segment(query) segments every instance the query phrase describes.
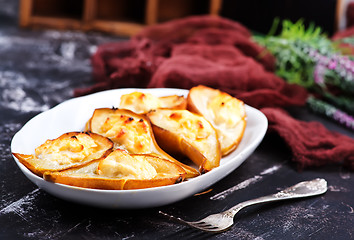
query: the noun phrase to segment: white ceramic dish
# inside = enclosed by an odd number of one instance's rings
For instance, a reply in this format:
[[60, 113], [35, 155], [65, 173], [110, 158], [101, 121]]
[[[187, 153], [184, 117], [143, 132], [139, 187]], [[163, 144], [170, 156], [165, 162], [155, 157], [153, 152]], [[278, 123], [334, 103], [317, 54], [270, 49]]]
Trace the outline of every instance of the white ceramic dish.
[[[181, 200], [194, 194], [202, 191], [227, 175], [237, 168], [256, 148], [264, 137], [267, 127], [267, 119], [261, 112], [251, 107], [246, 105], [247, 119], [247, 126], [242, 140], [238, 148], [233, 152], [222, 159], [219, 167], [205, 174], [185, 182], [169, 186], [137, 190], [105, 190], [87, 189], [49, 182], [37, 176], [30, 171], [15, 158], [17, 164], [26, 177], [43, 190], [57, 197], [67, 200], [89, 205], [108, 208], [140, 208], [161, 206]], [[157, 96], [178, 95], [187, 95], [189, 91], [178, 89], [119, 89], [101, 92], [82, 97], [72, 99], [64, 102], [51, 109], [36, 116], [25, 124], [21, 130], [16, 133], [12, 140], [11, 147], [12, 152], [28, 154], [33, 154], [36, 147], [43, 143], [48, 139], [54, 139], [66, 132], [83, 130], [85, 124], [92, 114], [95, 108], [118, 106], [121, 95], [134, 91], [138, 91], [150, 93]]]

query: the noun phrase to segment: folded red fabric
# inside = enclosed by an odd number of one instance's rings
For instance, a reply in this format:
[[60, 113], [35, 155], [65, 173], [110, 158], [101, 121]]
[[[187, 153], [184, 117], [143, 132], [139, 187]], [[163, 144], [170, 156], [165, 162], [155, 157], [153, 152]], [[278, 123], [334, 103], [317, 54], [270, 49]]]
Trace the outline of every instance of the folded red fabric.
[[266, 106], [278, 106], [303, 105], [307, 96], [307, 92], [301, 86], [287, 84], [286, 82], [272, 73], [267, 71], [257, 62], [252, 58], [245, 56], [238, 50], [228, 45], [217, 45], [191, 44], [181, 44], [172, 51], [171, 57], [162, 63], [153, 75], [148, 87], [161, 87], [182, 88], [189, 89], [194, 86], [201, 84], [217, 88], [241, 99], [251, 105], [258, 108]]
[[348, 37], [353, 37], [354, 35], [354, 26], [352, 26], [350, 27], [345, 29], [337, 32], [333, 35], [331, 39], [333, 40], [337, 40]]
[[[354, 55], [354, 45], [351, 43], [346, 43], [340, 40], [344, 39], [342, 38], [354, 37], [354, 26], [352, 26], [340, 31], [336, 32], [332, 37], [331, 39], [334, 41], [339, 41], [339, 47], [341, 47], [343, 53], [349, 55]], [[353, 3], [353, 11], [354, 9], [354, 1]]]
[[[264, 110], [271, 123], [270, 127], [279, 133], [292, 149], [294, 159], [301, 167], [319, 166], [330, 162], [334, 163], [342, 161], [349, 165], [348, 149], [340, 146], [338, 141], [330, 155], [327, 150], [329, 145], [323, 144], [324, 139], [332, 139], [331, 144], [335, 144], [334, 140], [339, 134], [323, 131], [324, 127], [317, 123], [310, 126], [296, 120], [285, 114], [281, 113], [273, 107], [300, 106], [305, 104], [308, 95], [305, 89], [297, 85], [290, 84], [275, 75], [272, 71], [275, 65], [275, 58], [259, 45], [252, 41], [250, 32], [243, 26], [236, 22], [218, 17], [204, 16], [198, 16], [173, 21], [145, 28], [142, 32], [128, 41], [105, 44], [100, 46], [92, 59], [94, 77], [97, 83], [93, 86], [86, 89], [77, 89], [75, 95], [82, 95], [107, 89], [129, 87], [151, 88], [160, 87], [180, 88], [189, 89], [194, 86], [201, 84], [222, 90], [242, 100], [249, 105]], [[326, 153], [323, 157], [320, 153]], [[311, 139], [310, 145], [307, 140]]]
[[276, 131], [285, 141], [293, 153], [293, 159], [298, 165], [299, 169], [316, 166], [322, 166], [328, 164], [339, 163], [351, 169], [354, 169], [354, 139], [344, 135], [329, 131], [324, 126], [317, 122], [307, 122], [296, 120], [293, 118], [282, 109], [270, 108], [263, 108], [262, 111], [268, 119], [270, 131]]
[[[250, 32], [242, 25], [236, 22], [219, 17], [203, 16], [190, 17], [148, 27], [129, 41], [105, 44], [100, 46], [92, 58], [93, 72], [94, 79], [97, 83], [93, 86], [86, 89], [77, 89], [74, 94], [77, 96], [108, 89], [133, 86], [142, 87], [147, 87], [151, 78], [164, 61], [171, 59], [171, 55], [175, 48], [182, 44], [193, 44], [196, 46], [202, 44], [206, 46], [227, 46], [232, 50], [241, 52], [243, 55], [252, 58], [267, 70], [270, 71], [274, 70], [275, 64], [275, 58], [263, 48], [252, 41]], [[224, 56], [213, 56], [213, 58], [221, 59]]]

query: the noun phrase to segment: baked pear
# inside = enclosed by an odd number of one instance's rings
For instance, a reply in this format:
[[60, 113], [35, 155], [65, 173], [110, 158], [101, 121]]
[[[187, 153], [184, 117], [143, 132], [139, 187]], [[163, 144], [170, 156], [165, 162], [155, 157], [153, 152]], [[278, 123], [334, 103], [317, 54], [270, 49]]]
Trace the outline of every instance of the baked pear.
[[185, 97], [184, 96], [174, 95], [169, 95], [171, 96], [167, 96], [159, 97], [160, 104], [160, 108], [165, 109], [186, 109], [187, 105], [187, 101]]
[[201, 85], [190, 89], [187, 99], [187, 108], [191, 111], [200, 114], [206, 118], [214, 127], [217, 130], [219, 142], [220, 142], [222, 155], [224, 156], [230, 153], [237, 148], [243, 136], [246, 125], [246, 113], [243, 101], [237, 99], [224, 92]]
[[48, 181], [86, 188], [103, 189], [118, 190], [139, 189], [170, 185], [183, 181], [185, 177], [185, 171], [178, 165], [158, 157], [149, 155], [130, 155], [126, 150], [116, 149], [103, 159], [90, 162], [85, 165], [58, 172], [44, 172], [44, 179]]
[[208, 172], [214, 168], [219, 166], [221, 157], [219, 144], [216, 131], [210, 123], [203, 117], [186, 110], [176, 110], [158, 109], [147, 114], [152, 124], [154, 133], [158, 144], [166, 151], [170, 153], [175, 153], [182, 154], [190, 158], [193, 162], [199, 166], [199, 171], [202, 173]]
[[87, 125], [89, 130], [93, 132], [109, 138], [114, 142], [114, 148], [119, 148], [127, 150], [130, 154], [146, 154], [155, 155], [168, 160], [182, 167], [186, 171], [188, 179], [189, 178], [199, 175], [198, 171], [192, 167], [184, 164], [175, 159], [161, 149], [156, 142], [149, 120], [143, 115], [137, 114], [129, 110], [123, 109], [118, 109], [103, 108], [99, 109], [96, 109], [93, 114]]
[[16, 158], [30, 170], [38, 176], [42, 177], [44, 172], [49, 171], [58, 171], [81, 165], [105, 156], [113, 149], [113, 142], [107, 138], [94, 133], [84, 132], [68, 132], [53, 140], [48, 140], [44, 143], [35, 149], [35, 154], [27, 155], [28, 154], [12, 153]]
[[133, 92], [128, 94], [122, 95], [120, 103], [119, 108], [127, 109], [139, 114], [145, 114], [152, 110], [160, 108], [177, 109], [186, 109], [187, 103], [186, 98], [183, 96], [173, 95], [169, 96], [159, 97], [153, 95], [149, 93]]

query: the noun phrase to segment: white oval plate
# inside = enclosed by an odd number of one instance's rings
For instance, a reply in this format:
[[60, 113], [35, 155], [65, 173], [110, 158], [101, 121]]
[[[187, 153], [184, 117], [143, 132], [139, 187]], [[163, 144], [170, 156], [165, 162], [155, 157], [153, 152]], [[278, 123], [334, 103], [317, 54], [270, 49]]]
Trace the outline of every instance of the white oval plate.
[[[181, 200], [194, 194], [202, 191], [227, 175], [237, 168], [256, 148], [262, 140], [266, 132], [268, 123], [266, 117], [259, 111], [251, 107], [246, 105], [247, 119], [247, 124], [242, 141], [236, 150], [227, 156], [221, 159], [220, 166], [205, 174], [184, 182], [173, 185], [146, 189], [134, 190], [104, 190], [88, 189], [49, 182], [37, 176], [30, 171], [14, 157], [17, 164], [26, 177], [43, 190], [57, 197], [67, 200], [89, 205], [108, 208], [140, 208], [161, 206]], [[58, 137], [64, 133], [74, 131], [82, 131], [86, 122], [91, 116], [95, 108], [119, 106], [120, 96], [134, 91], [138, 91], [153, 94], [157, 96], [178, 95], [187, 95], [189, 90], [175, 89], [159, 89], [121, 89], [105, 91], [82, 97], [72, 99], [64, 102], [49, 110], [39, 114], [26, 123], [15, 135], [12, 140], [11, 147], [12, 152], [27, 154], [33, 154], [35, 148], [42, 144], [48, 139], [53, 139]]]

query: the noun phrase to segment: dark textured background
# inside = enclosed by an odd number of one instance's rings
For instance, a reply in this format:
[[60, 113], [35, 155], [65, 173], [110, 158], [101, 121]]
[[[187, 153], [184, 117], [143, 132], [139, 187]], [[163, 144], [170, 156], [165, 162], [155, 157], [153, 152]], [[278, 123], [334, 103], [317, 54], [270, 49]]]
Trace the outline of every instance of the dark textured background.
[[[30, 118], [72, 97], [73, 88], [87, 86], [92, 84], [89, 56], [99, 43], [122, 40], [115, 37], [98, 33], [62, 32], [54, 30], [24, 30], [17, 27], [17, 17], [18, 5], [17, 1], [0, 0], [0, 152], [0, 239], [183, 239], [354, 239], [354, 174], [339, 166], [330, 166], [298, 172], [291, 161], [291, 153], [278, 136], [269, 133], [255, 152], [235, 171], [213, 186], [209, 193], [189, 198], [168, 206], [143, 210], [106, 210], [79, 205], [56, 198], [39, 189], [24, 176], [13, 160], [10, 150], [11, 138]], [[241, 211], [235, 218], [236, 224], [227, 232], [214, 235], [199, 232], [174, 222], [159, 214], [158, 210], [190, 220], [195, 220], [214, 212], [224, 210], [241, 201], [271, 193], [304, 180], [309, 180], [318, 177], [325, 178], [329, 185], [329, 190], [325, 195], [306, 199], [254, 206]], [[293, 116], [305, 120], [318, 120], [331, 129], [354, 137], [353, 133], [321, 117], [314, 115], [304, 108], [294, 108], [289, 110]], [[232, 187], [233, 191], [222, 200], [216, 200], [212, 197]]]

